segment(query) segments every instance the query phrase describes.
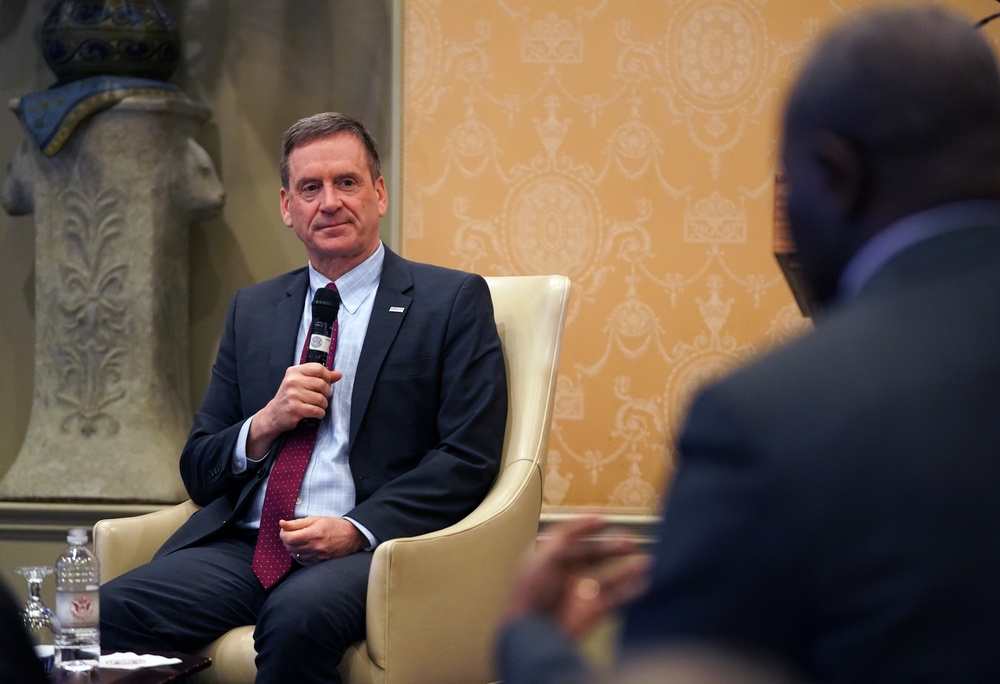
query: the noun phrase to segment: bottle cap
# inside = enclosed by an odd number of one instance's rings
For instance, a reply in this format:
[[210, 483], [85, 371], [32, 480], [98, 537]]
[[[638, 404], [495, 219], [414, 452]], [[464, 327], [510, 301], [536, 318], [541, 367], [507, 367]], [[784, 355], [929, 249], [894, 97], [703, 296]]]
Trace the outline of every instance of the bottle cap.
[[88, 540], [88, 531], [84, 528], [74, 528], [69, 530], [67, 537], [67, 541], [72, 544], [86, 544]]

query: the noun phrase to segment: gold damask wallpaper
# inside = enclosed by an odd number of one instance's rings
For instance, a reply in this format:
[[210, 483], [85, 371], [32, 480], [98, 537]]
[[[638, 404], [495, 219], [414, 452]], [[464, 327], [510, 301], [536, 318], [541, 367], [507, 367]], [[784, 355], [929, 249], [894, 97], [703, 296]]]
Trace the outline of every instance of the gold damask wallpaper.
[[[603, 510], [610, 513], [653, 513], [660, 504], [687, 400], [700, 385], [808, 329], [772, 254], [772, 225], [777, 133], [783, 94], [813, 36], [844, 13], [873, 2], [862, 0], [403, 0], [401, 248], [407, 257], [492, 275], [562, 273], [572, 278], [573, 292], [564, 340], [544, 493], [546, 511]], [[1000, 8], [987, 0], [945, 2], [978, 20]]]

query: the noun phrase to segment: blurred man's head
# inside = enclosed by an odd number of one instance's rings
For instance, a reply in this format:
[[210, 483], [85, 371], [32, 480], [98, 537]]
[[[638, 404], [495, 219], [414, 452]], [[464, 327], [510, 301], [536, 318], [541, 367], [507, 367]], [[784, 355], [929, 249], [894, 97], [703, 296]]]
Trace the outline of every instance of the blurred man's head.
[[1000, 79], [993, 51], [967, 20], [940, 8], [911, 6], [861, 12], [822, 38], [803, 68], [789, 95], [785, 113], [782, 156], [788, 194], [787, 217], [806, 276], [822, 303], [833, 299], [840, 274], [853, 254], [884, 227], [907, 214], [951, 202], [969, 199], [1000, 199]]

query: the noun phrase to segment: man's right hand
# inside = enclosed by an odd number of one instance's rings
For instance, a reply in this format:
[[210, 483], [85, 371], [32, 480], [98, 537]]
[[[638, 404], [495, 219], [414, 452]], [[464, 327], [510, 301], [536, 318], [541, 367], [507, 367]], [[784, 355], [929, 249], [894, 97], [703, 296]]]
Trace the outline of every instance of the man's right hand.
[[340, 380], [342, 372], [329, 370], [319, 363], [306, 363], [288, 368], [275, 396], [253, 417], [247, 440], [247, 457], [252, 460], [258, 460], [264, 456], [278, 437], [296, 427], [302, 418], [323, 418], [329, 405], [329, 399], [332, 393], [331, 384]]

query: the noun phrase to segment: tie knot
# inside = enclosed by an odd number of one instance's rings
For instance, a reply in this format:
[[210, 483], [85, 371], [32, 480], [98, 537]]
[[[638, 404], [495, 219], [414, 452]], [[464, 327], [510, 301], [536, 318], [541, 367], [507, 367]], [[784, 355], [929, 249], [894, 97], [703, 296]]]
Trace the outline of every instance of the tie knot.
[[313, 301], [320, 300], [337, 308], [341, 305], [342, 301], [337, 287], [334, 282], [329, 282], [318, 290], [315, 292]]

